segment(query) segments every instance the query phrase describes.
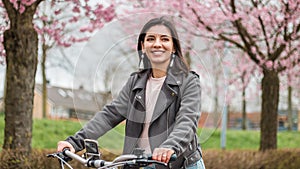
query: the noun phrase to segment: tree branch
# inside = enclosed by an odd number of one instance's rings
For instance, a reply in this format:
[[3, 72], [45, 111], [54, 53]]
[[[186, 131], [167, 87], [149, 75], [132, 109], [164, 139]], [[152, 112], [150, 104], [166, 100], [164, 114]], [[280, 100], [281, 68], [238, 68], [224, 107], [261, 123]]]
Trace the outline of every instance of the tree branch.
[[[294, 48], [288, 52], [288, 53], [282, 60], [288, 59], [290, 57], [299, 49], [296, 47]], [[277, 72], [280, 72], [288, 68], [287, 66], [282, 66], [279, 61], [280, 66], [277, 70], [279, 71]], [[297, 59], [291, 63], [292, 66], [290, 67], [293, 67], [300, 63], [300, 57], [297, 61]]]
[[243, 50], [243, 51], [247, 51], [247, 49], [243, 46], [237, 42], [229, 38], [228, 38], [222, 34], [219, 34], [219, 36], [221, 39], [230, 43]]
[[258, 18], [258, 19], [263, 32], [265, 44], [266, 44], [267, 48], [268, 56], [270, 53], [270, 46], [268, 40], [267, 34], [266, 33], [265, 26], [261, 17], [260, 15]]
[[[12, 18], [16, 18], [17, 11], [16, 10], [13, 6], [13, 4], [8, 0], [2, 0], [3, 3], [8, 15], [10, 21], [14, 19]], [[9, 23], [12, 24], [12, 22]]]
[[286, 46], [286, 44], [281, 44], [274, 52], [269, 55], [269, 59], [273, 61], [275, 61], [281, 54], [284, 50]]
[[[253, 61], [257, 64], [261, 63], [260, 62], [257, 58], [256, 55], [252, 52], [251, 47], [252, 46], [254, 46], [255, 47], [258, 54], [263, 58], [266, 57], [260, 51], [258, 47], [255, 43], [250, 35], [241, 23], [241, 22], [240, 18], [239, 20], [233, 21], [233, 26], [235, 26], [238, 32], [238, 33], [242, 40], [245, 46], [245, 50]], [[231, 0], [231, 2], [230, 4], [232, 8], [232, 12], [235, 13], [236, 13], [236, 9], [235, 5], [234, 0]], [[247, 40], [246, 38], [247, 36]]]
[[196, 10], [194, 8], [190, 7], [190, 4], [188, 3], [187, 2], [187, 6], [191, 8], [189, 9], [191, 9], [195, 16], [196, 16], [198, 23], [199, 23], [205, 27], [207, 29], [205, 30], [209, 30], [208, 31], [213, 33], [213, 29], [209, 26], [205, 24], [203, 20], [201, 19], [200, 15], [198, 15]]

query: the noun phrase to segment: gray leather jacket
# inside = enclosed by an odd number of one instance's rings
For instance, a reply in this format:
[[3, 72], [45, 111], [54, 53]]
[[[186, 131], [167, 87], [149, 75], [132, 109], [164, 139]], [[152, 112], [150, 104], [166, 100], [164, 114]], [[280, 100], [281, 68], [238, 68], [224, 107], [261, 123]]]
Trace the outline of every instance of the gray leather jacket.
[[[149, 140], [152, 151], [158, 147], [170, 148], [174, 149], [177, 155], [178, 159], [172, 163], [173, 168], [180, 168], [190, 164], [200, 159], [202, 155], [198, 142], [196, 133], [198, 121], [200, 114], [200, 105], [201, 94], [200, 81], [198, 75], [192, 72], [187, 74], [183, 73], [177, 73], [175, 74], [170, 71], [167, 76], [157, 100], [155, 108], [149, 129]], [[133, 73], [130, 77], [126, 84], [120, 92], [118, 97], [112, 101], [112, 103], [105, 106], [102, 111], [98, 112], [84, 127], [73, 136], [68, 137], [66, 141], [70, 142], [78, 152], [84, 148], [83, 140], [86, 138], [97, 139], [122, 121], [126, 120], [126, 127], [123, 154], [132, 153], [133, 149], [137, 147], [137, 143], [140, 135], [142, 133], [145, 116], [145, 97], [146, 83], [150, 74], [150, 70], [144, 70], [144, 71]]]

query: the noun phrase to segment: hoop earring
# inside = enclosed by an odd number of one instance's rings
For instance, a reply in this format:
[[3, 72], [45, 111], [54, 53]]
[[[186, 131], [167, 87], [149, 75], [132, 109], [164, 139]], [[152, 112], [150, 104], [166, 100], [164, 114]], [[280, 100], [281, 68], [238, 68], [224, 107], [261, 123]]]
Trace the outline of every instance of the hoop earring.
[[141, 70], [144, 69], [144, 64], [143, 60], [144, 58], [144, 53], [143, 54], [142, 52], [141, 57], [139, 65], [139, 69]]
[[172, 67], [174, 63], [175, 55], [173, 52], [171, 56], [170, 66], [168, 67]]

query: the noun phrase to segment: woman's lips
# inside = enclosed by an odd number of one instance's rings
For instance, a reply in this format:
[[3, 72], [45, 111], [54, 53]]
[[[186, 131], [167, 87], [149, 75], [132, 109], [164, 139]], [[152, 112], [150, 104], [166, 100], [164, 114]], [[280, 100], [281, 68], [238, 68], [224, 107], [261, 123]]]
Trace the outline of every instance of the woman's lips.
[[159, 56], [163, 54], [165, 52], [163, 51], [152, 51], [151, 53], [154, 55]]

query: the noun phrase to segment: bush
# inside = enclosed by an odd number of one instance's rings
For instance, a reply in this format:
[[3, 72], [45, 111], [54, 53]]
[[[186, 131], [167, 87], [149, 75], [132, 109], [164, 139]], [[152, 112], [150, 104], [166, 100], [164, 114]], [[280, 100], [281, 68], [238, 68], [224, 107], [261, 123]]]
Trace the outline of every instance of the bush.
[[[300, 149], [290, 149], [288, 150], [274, 150], [262, 152], [251, 150], [224, 150], [226, 151], [218, 150], [204, 150], [203, 154], [203, 158], [207, 169], [273, 169], [298, 169], [300, 165]], [[18, 166], [18, 168], [35, 169], [60, 169], [60, 167], [57, 159], [51, 158], [47, 158], [46, 155], [55, 152], [55, 150], [33, 150], [30, 156], [26, 157], [21, 157], [17, 154], [11, 151], [5, 151], [3, 150], [0, 154], [0, 169], [8, 169], [17, 168], [17, 164], [20, 164], [19, 158], [23, 160], [22, 166]], [[111, 160], [117, 156], [117, 154], [107, 151], [101, 150], [102, 155], [103, 159], [107, 160]], [[87, 169], [82, 165], [74, 160], [70, 162], [70, 163], [73, 168], [80, 169]]]
[[216, 150], [205, 150], [203, 153], [203, 158], [207, 169], [221, 169], [219, 168], [230, 169], [299, 169], [300, 165], [300, 149], [295, 149], [283, 150], [271, 150], [263, 152], [252, 150], [232, 150], [228, 151]]

